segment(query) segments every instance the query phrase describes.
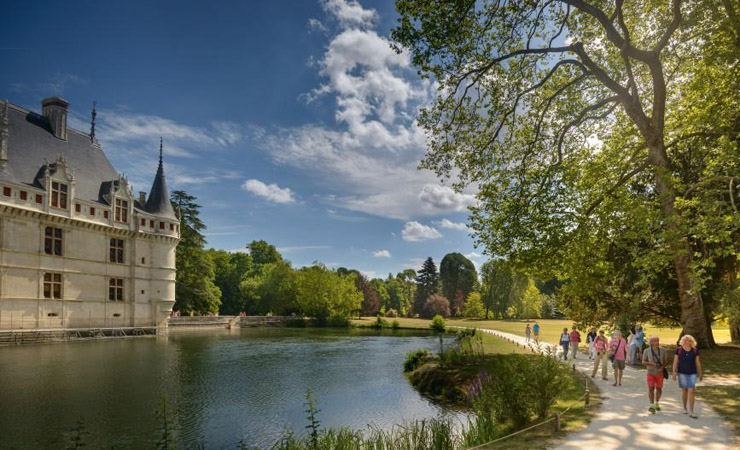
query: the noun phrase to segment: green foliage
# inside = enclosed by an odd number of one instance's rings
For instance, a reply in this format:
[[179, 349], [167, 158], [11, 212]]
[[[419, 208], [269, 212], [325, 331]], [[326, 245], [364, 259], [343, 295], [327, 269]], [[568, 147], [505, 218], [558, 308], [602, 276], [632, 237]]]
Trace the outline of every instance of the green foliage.
[[252, 312], [250, 306], [245, 303], [240, 286], [243, 280], [252, 269], [252, 260], [249, 254], [241, 252], [236, 252], [232, 253], [222, 250], [210, 249], [206, 252], [213, 263], [214, 269], [214, 284], [221, 290], [221, 302], [220, 313], [230, 315], [236, 315], [243, 311]]
[[521, 309], [517, 314], [517, 318], [530, 319], [540, 318], [543, 300], [543, 296], [535, 285], [534, 281], [530, 279], [526, 289], [522, 298]]
[[368, 279], [367, 277], [360, 273], [354, 274], [355, 285], [358, 291], [362, 293], [361, 314], [368, 316], [370, 316], [378, 314], [380, 308], [380, 304], [377, 291]]
[[172, 450], [177, 448], [176, 445], [174, 436], [175, 428], [168, 409], [167, 397], [163, 396], [158, 409], [156, 413], [156, 417], [159, 422], [159, 438], [156, 443], [156, 450]]
[[393, 320], [391, 324], [391, 328], [395, 330], [400, 329], [401, 326], [399, 321], [397, 320]]
[[[471, 226], [480, 245], [540, 278], [568, 280], [562, 291], [562, 305], [584, 322], [611, 319], [627, 310], [645, 320], [679, 323], [708, 346], [708, 318], [715, 317], [723, 299], [713, 296], [716, 287], [738, 272], [739, 235], [740, 129], [740, 25], [737, 1], [657, 2], [575, 2], [470, 2], [401, 0], [396, 3], [400, 18], [392, 34], [400, 52], [407, 50], [421, 74], [439, 82], [438, 98], [417, 117], [429, 137], [429, 148], [422, 166], [445, 178], [454, 173], [457, 188], [476, 185], [480, 203], [472, 208]], [[483, 289], [484, 302], [494, 301]]]
[[533, 416], [543, 418], [555, 402], [559, 393], [565, 388], [567, 381], [566, 368], [552, 358], [537, 356], [512, 354], [498, 359], [494, 369], [489, 369], [491, 380], [483, 385], [479, 393], [471, 400], [476, 416], [492, 423], [502, 423], [510, 420], [516, 428], [525, 425]]
[[302, 268], [297, 271], [296, 277], [297, 307], [303, 314], [315, 318], [319, 324], [325, 324], [330, 318], [347, 319], [360, 309], [363, 298], [361, 292], [357, 290], [355, 283], [356, 275], [340, 275], [319, 264]]
[[413, 313], [416, 314], [423, 315], [424, 306], [431, 295], [438, 293], [439, 283], [439, 275], [435, 264], [432, 258], [428, 257], [423, 264], [421, 269], [416, 275], [416, 296], [413, 307]]
[[441, 315], [435, 315], [432, 319], [430, 324], [429, 327], [431, 329], [436, 333], [444, 333], [446, 330], [446, 323], [444, 319]]
[[[439, 275], [442, 286], [442, 294], [449, 299], [453, 299], [457, 297], [460, 291], [463, 299], [469, 295], [474, 289], [477, 283], [477, 272], [473, 263], [467, 258], [461, 254], [453, 252], [445, 255], [441, 261], [440, 266]], [[462, 309], [462, 304], [459, 308]]]
[[511, 262], [501, 259], [494, 259], [484, 263], [482, 267], [482, 298], [487, 310], [492, 310], [494, 319], [507, 319], [511, 316], [510, 311], [515, 312], [521, 308], [522, 299], [528, 283], [528, 278], [517, 270]]
[[386, 320], [381, 317], [382, 316], [377, 316], [375, 322], [369, 326], [370, 328], [377, 329], [386, 329], [391, 327], [390, 323]]
[[480, 293], [474, 291], [469, 294], [465, 302], [464, 315], [467, 318], [480, 318], [484, 317], [485, 313], [485, 307], [482, 300]]
[[252, 259], [255, 268], [265, 264], [277, 263], [283, 260], [282, 256], [278, 251], [275, 246], [272, 245], [263, 240], [252, 240], [246, 247]]
[[409, 353], [406, 358], [404, 364], [404, 372], [412, 372], [427, 360], [431, 358], [431, 354], [425, 349], [421, 349]]
[[306, 400], [304, 404], [305, 408], [306, 418], [309, 423], [305, 428], [309, 430], [309, 436], [311, 448], [315, 450], [319, 450], [319, 442], [320, 422], [317, 417], [320, 411], [316, 405], [313, 397], [310, 388], [307, 388], [306, 396]]

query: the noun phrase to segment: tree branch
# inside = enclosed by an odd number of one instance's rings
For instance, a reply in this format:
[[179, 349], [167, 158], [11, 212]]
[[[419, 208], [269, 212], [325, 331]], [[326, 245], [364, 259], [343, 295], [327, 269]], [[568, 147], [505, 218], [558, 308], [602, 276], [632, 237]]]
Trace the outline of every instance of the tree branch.
[[659, 54], [667, 44], [673, 34], [678, 28], [682, 19], [681, 8], [682, 0], [672, 0], [672, 9], [673, 17], [672, 21], [669, 26], [665, 31], [653, 51], [657, 54]]
[[578, 126], [584, 122], [589, 112], [597, 111], [604, 106], [610, 103], [619, 101], [618, 96], [611, 96], [590, 105], [581, 110], [574, 120], [565, 125], [560, 134], [557, 147], [558, 157], [558, 163], [562, 161], [562, 148], [563, 142], [568, 131], [572, 128]]

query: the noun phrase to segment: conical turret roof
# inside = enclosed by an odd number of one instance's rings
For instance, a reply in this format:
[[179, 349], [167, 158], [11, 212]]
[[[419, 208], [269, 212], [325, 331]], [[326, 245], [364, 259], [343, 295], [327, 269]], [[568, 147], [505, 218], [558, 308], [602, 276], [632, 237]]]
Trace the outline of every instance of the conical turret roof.
[[159, 166], [150, 192], [145, 206], [146, 212], [167, 218], [177, 220], [176, 216], [171, 204], [170, 200], [163, 168], [162, 141], [160, 138], [160, 143]]

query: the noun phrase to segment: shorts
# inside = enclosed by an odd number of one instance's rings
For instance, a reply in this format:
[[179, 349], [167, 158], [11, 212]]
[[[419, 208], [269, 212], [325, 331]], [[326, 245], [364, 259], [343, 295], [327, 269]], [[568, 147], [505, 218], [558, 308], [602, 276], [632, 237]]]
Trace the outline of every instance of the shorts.
[[649, 389], [655, 388], [662, 389], [664, 383], [664, 379], [662, 374], [655, 375], [648, 372], [647, 377], [647, 384]]
[[613, 362], [613, 368], [615, 369], [624, 370], [625, 368], [625, 360], [620, 360], [615, 358]]
[[679, 387], [683, 389], [694, 389], [696, 385], [697, 374], [688, 374], [678, 373], [678, 379]]

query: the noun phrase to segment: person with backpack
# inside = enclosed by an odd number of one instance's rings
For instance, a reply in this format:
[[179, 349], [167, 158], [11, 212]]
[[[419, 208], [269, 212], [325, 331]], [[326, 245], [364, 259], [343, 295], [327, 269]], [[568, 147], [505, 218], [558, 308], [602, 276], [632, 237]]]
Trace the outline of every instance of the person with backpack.
[[539, 340], [540, 326], [538, 322], [536, 320], [532, 328], [534, 335], [535, 343], [539, 344]]
[[577, 352], [581, 339], [580, 334], [577, 330], [576, 326], [574, 325], [570, 333], [569, 338], [569, 345], [572, 357], [572, 359], [576, 359]]
[[563, 332], [561, 335], [560, 339], [560, 343], [563, 349], [563, 359], [566, 360], [568, 359], [569, 344], [570, 340], [570, 336], [567, 328], [563, 328]]
[[621, 386], [621, 383], [625, 366], [625, 362], [627, 354], [627, 343], [622, 336], [621, 331], [615, 329], [610, 345], [610, 358], [612, 361], [615, 381], [613, 386]]
[[[695, 391], [697, 377], [701, 382], [703, 379], [703, 373], [696, 341], [694, 337], [690, 335], [685, 335], [679, 340], [680, 344], [676, 350], [673, 363], [673, 380], [678, 379], [679, 386], [682, 390], [682, 395], [683, 413], [695, 419], [699, 417], [694, 413]], [[689, 407], [687, 410], [687, 402]]]
[[649, 340], [649, 348], [644, 351], [642, 357], [642, 364], [647, 367], [647, 381], [648, 393], [650, 404], [649, 411], [654, 414], [661, 410], [659, 401], [662, 395], [662, 390], [665, 378], [667, 378], [668, 353], [665, 348], [660, 347], [659, 337], [655, 336], [651, 336]]

